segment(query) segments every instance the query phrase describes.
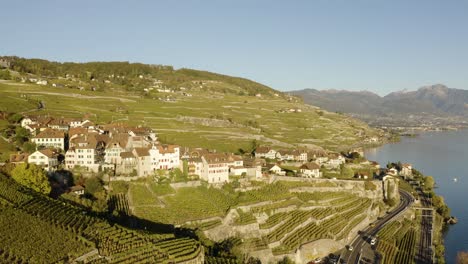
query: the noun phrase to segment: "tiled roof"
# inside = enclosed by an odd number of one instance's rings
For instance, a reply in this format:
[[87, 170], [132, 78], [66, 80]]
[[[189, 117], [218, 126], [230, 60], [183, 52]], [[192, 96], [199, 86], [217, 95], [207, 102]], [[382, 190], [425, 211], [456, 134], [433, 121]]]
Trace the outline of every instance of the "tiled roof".
[[48, 128], [38, 134], [33, 138], [64, 138], [64, 132]]
[[136, 156], [141, 157], [146, 156], [150, 156], [149, 151], [149, 149], [147, 148], [134, 148], [134, 149]]
[[27, 161], [29, 154], [30, 153], [20, 153], [16, 154], [11, 154], [10, 157], [10, 162], [14, 163], [17, 162], [23, 162]]
[[135, 158], [135, 155], [131, 152], [121, 152], [120, 155], [120, 157], [124, 159], [127, 158]]
[[163, 154], [168, 153], [175, 153], [175, 149], [180, 147], [176, 145], [159, 145], [157, 146], [159, 153]]
[[255, 153], [268, 153], [271, 149], [271, 147], [265, 146], [259, 146], [261, 147], [257, 147], [255, 151]]
[[43, 150], [39, 150], [39, 152], [48, 157], [51, 158], [56, 156], [56, 153], [50, 149], [41, 149]]
[[319, 169], [320, 169], [320, 166], [317, 164], [313, 162], [309, 162], [304, 164], [299, 168], [304, 169], [312, 170]]

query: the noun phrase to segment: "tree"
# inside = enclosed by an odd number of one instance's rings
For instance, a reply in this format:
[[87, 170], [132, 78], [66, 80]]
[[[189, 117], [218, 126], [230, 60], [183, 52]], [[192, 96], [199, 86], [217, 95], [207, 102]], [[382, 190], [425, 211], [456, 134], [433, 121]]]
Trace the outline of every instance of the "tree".
[[251, 154], [254, 154], [256, 150], [259, 145], [256, 139], [253, 139], [251, 143], [250, 150], [251, 148]]
[[94, 177], [88, 178], [85, 183], [85, 191], [86, 193], [94, 196], [97, 193], [103, 190], [104, 190], [103, 183], [103, 181], [97, 177], [95, 175]]
[[24, 142], [28, 141], [30, 135], [28, 130], [22, 127], [20, 127], [18, 126], [15, 130], [15, 140], [17, 144], [17, 145], [22, 146]]
[[22, 147], [24, 152], [30, 153], [34, 153], [32, 152], [36, 151], [36, 144], [32, 142], [24, 142], [23, 147]]
[[343, 164], [341, 164], [340, 167], [340, 176], [344, 178], [350, 178], [354, 176], [354, 171], [350, 168], [346, 166]]
[[435, 181], [434, 183], [434, 178], [432, 176], [428, 176], [424, 178], [424, 185], [427, 190], [432, 190], [434, 187]]
[[23, 163], [18, 165], [12, 170], [11, 175], [14, 180], [23, 185], [34, 190], [48, 195], [51, 191], [51, 187], [46, 173], [42, 168], [34, 164]]
[[20, 122], [20, 120], [24, 117], [20, 114], [17, 113], [13, 114], [12, 114], [8, 116], [8, 121], [13, 124], [16, 124]]
[[9, 70], [0, 70], [0, 79], [7, 80], [11, 80], [11, 75]]

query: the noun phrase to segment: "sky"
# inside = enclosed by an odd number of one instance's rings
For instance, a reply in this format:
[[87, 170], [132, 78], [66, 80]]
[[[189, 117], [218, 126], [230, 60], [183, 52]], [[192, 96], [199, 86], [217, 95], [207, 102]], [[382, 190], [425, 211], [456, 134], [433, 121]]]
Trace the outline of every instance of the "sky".
[[442, 0], [438, 1], [428, 0], [341, 0], [278, 1], [274, 0], [199, 0], [135, 1], [101, 0], [97, 1], [45, 0], [40, 1], [0, 0], [0, 55], [15, 55], [28, 58], [39, 58], [57, 61], [124, 61], [171, 65], [177, 68], [192, 68], [248, 78], [282, 91], [294, 90], [306, 88], [325, 89], [367, 90], [383, 95], [393, 91], [408, 89], [413, 90], [425, 85], [441, 83], [453, 88], [468, 89], [468, 1]]

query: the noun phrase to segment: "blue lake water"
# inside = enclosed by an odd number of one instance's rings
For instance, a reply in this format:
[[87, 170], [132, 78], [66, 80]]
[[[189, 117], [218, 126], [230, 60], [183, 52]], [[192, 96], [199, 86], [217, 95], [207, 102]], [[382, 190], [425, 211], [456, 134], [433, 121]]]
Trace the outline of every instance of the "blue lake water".
[[459, 130], [461, 131], [438, 132], [428, 132], [414, 138], [402, 138], [401, 142], [388, 144], [378, 148], [370, 149], [366, 150], [365, 154], [368, 159], [378, 161], [383, 168], [389, 161], [399, 161], [411, 163], [413, 166], [424, 174], [433, 176], [438, 186], [436, 192], [444, 197], [446, 202], [451, 209], [451, 214], [458, 218], [459, 223], [453, 226], [450, 226], [445, 236], [446, 257], [447, 263], [455, 263], [456, 255], [458, 251], [468, 251], [468, 168], [465, 166], [468, 165], [468, 130]]

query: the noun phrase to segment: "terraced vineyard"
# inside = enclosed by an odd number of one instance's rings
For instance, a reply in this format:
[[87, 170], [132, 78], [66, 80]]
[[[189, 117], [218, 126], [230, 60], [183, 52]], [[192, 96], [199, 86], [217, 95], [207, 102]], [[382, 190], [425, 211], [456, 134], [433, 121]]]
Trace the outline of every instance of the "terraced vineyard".
[[395, 221], [388, 224], [378, 233], [379, 239], [377, 250], [382, 256], [382, 263], [415, 263], [416, 249], [417, 242], [419, 239], [419, 233], [414, 222], [404, 219], [402, 222]]
[[[29, 262], [38, 263], [67, 262], [85, 253], [93, 248], [97, 248], [99, 253], [103, 258], [97, 258], [91, 255], [86, 261], [93, 263], [135, 263], [139, 262], [164, 263], [174, 263], [193, 259], [199, 256], [203, 249], [198, 241], [188, 238], [180, 238], [171, 233], [165, 234], [148, 234], [126, 228], [92, 215], [84, 210], [60, 200], [55, 200], [34, 192], [25, 189], [12, 180], [0, 174], [0, 201], [2, 201], [0, 211], [0, 263]], [[30, 248], [41, 248], [41, 250], [34, 250]]]
[[[163, 194], [159, 195], [155, 193], [144, 198], [144, 204], [136, 204], [136, 200], [143, 201], [140, 197], [133, 201], [135, 214], [140, 217], [157, 222], [168, 223], [177, 223], [190, 228], [196, 228], [205, 232], [218, 232], [221, 224], [223, 228], [236, 228], [250, 224], [258, 225], [259, 236], [254, 239], [245, 237], [240, 247], [247, 248], [252, 251], [272, 248], [273, 254], [284, 254], [291, 253], [304, 244], [321, 239], [341, 240], [347, 238], [349, 233], [357, 226], [367, 218], [368, 211], [379, 207], [377, 202], [367, 198], [363, 198], [349, 192], [331, 191], [326, 188], [335, 188], [340, 187], [338, 183], [327, 181], [305, 182], [284, 182], [280, 181], [272, 184], [257, 184], [255, 189], [243, 192], [237, 192], [230, 189], [219, 189], [203, 186], [191, 188], [179, 188], [169, 195]], [[226, 221], [219, 220], [229, 216], [233, 219]], [[138, 197], [142, 195], [131, 193], [130, 197]], [[148, 195], [149, 191], [145, 189], [141, 194]], [[130, 186], [130, 192], [139, 190]], [[201, 221], [212, 218], [211, 220]]]
[[116, 211], [127, 216], [131, 214], [129, 208], [127, 195], [122, 193], [118, 193], [120, 194], [111, 195], [109, 199], [109, 211]]
[[[281, 240], [281, 245], [273, 249], [273, 254], [282, 254], [289, 253], [300, 247], [302, 244], [320, 239], [328, 239], [341, 240], [355, 227], [366, 218], [365, 212], [370, 208], [372, 202], [368, 199], [361, 199], [360, 203], [353, 200], [344, 204], [339, 207], [333, 208], [314, 209], [309, 211], [296, 211], [292, 212], [285, 222], [277, 227], [267, 236], [270, 242]], [[273, 215], [272, 222], [277, 221], [278, 215]], [[306, 222], [308, 219], [323, 220]], [[307, 223], [304, 227], [303, 223]]]

